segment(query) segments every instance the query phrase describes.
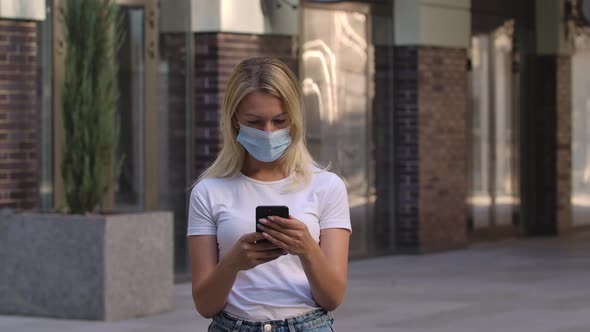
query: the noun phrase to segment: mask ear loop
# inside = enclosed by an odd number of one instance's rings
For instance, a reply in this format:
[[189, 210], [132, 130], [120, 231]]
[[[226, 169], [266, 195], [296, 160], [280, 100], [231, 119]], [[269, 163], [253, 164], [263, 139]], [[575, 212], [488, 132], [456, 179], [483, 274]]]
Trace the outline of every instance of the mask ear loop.
[[[239, 134], [240, 130], [240, 128], [242, 125], [236, 112], [234, 115], [234, 118], [232, 119], [232, 123], [235, 127], [235, 128]], [[234, 119], [236, 123], [233, 123]], [[237, 122], [237, 126], [236, 124]]]

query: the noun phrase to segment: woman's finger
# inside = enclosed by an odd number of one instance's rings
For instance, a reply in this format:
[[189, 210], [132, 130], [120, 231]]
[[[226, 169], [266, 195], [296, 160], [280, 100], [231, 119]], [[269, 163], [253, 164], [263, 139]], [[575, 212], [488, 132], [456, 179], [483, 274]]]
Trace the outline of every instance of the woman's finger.
[[261, 252], [256, 256], [259, 256], [255, 259], [265, 259], [270, 258], [283, 256], [285, 253], [286, 252], [282, 249], [277, 249], [273, 250], [269, 250]]
[[305, 225], [300, 221], [296, 219], [290, 215], [289, 218], [284, 218], [277, 216], [269, 216], [268, 218], [270, 221], [275, 223], [282, 227], [289, 229], [295, 230], [299, 230], [303, 228]]
[[[253, 244], [253, 250], [258, 251], [265, 251], [279, 249], [277, 246], [270, 242], [266, 241], [259, 241], [255, 244]], [[265, 239], [261, 232], [260, 235], [263, 240]]]
[[[287, 252], [289, 252], [289, 245], [286, 243], [278, 239], [265, 231], [266, 232], [262, 233], [264, 237], [272, 243], [281, 248]], [[283, 234], [278, 233], [281, 235]], [[277, 232], [275, 231], [274, 231], [275, 233]]]
[[291, 228], [285, 227], [280, 224], [276, 222], [274, 222], [268, 219], [263, 218], [259, 220], [262, 225], [262, 226], [266, 226], [279, 232], [285, 234], [292, 236], [296, 230]]
[[267, 226], [263, 225], [261, 229], [263, 230], [263, 237], [265, 233], [282, 242], [288, 245], [291, 242], [292, 238], [290, 234], [286, 234], [280, 231]]

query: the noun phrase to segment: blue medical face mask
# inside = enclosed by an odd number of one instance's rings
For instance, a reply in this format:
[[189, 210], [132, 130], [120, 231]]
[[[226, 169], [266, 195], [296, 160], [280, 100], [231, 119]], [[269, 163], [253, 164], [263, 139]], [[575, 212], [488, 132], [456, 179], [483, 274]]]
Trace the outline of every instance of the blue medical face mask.
[[277, 130], [272, 132], [268, 132], [245, 126], [240, 123], [240, 130], [236, 140], [242, 144], [245, 149], [257, 160], [264, 162], [272, 162], [276, 160], [281, 156], [291, 143], [290, 127]]

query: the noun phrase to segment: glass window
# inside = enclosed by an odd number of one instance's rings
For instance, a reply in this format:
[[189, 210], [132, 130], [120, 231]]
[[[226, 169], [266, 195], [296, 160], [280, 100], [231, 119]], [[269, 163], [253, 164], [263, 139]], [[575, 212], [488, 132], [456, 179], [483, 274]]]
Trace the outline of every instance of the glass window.
[[158, 207], [163, 210], [173, 211], [174, 215], [174, 264], [177, 277], [183, 278], [188, 275], [189, 269], [187, 239], [187, 204], [191, 184], [195, 177], [192, 172], [194, 157], [192, 145], [193, 133], [193, 79], [198, 80], [203, 78], [194, 78], [193, 56], [195, 36], [190, 27], [191, 0], [161, 1], [160, 12], [158, 88], [158, 154]]
[[370, 134], [368, 87], [369, 77], [368, 73], [367, 16], [359, 12], [308, 8], [303, 8], [304, 25], [302, 30], [301, 63], [301, 76], [306, 106], [307, 141], [309, 150], [317, 161], [325, 165], [330, 164], [333, 171], [340, 175], [346, 184], [348, 189], [353, 231], [351, 242], [351, 255], [367, 253], [368, 222], [371, 218], [374, 200], [374, 190], [370, 177], [370, 148], [368, 139]]
[[590, 38], [578, 37], [585, 40], [578, 40], [577, 50], [572, 57], [572, 189], [573, 221], [575, 225], [586, 225], [590, 224], [590, 184], [590, 74]]
[[117, 150], [117, 160], [122, 160], [115, 188], [115, 205], [117, 210], [130, 211], [138, 211], [143, 208], [144, 198], [144, 143], [144, 82], [144, 9], [122, 6], [124, 39], [118, 55], [120, 96], [118, 113], [119, 125], [119, 144]]
[[512, 46], [515, 21], [511, 20], [488, 34], [479, 34], [473, 37], [470, 53], [471, 62], [470, 85], [470, 142], [471, 146], [470, 157], [470, 185], [469, 202], [473, 229], [485, 228], [495, 225], [508, 225], [512, 224], [518, 203], [518, 149], [517, 124], [518, 75], [512, 71], [513, 57]]
[[37, 45], [38, 55], [37, 69], [39, 86], [38, 92], [39, 126], [40, 130], [38, 138], [39, 140], [39, 162], [40, 168], [39, 179], [39, 208], [42, 210], [51, 210], [53, 207], [53, 151], [52, 147], [53, 141], [53, 118], [52, 107], [53, 103], [52, 92], [53, 73], [52, 40], [52, 15], [51, 10], [52, 1], [47, 1], [47, 16], [45, 20], [38, 23]]

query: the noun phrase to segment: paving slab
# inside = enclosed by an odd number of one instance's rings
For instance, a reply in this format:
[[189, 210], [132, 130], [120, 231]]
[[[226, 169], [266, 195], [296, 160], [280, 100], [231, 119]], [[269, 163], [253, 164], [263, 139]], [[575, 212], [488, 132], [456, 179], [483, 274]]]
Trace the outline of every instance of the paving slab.
[[[590, 231], [580, 231], [560, 238], [527, 238], [475, 244], [466, 249], [426, 255], [392, 256], [353, 261], [349, 268], [349, 283], [345, 303], [333, 313], [336, 318], [335, 330], [339, 332], [367, 331], [386, 332], [590, 332]], [[185, 332], [206, 331], [210, 321], [199, 316], [193, 308], [190, 284], [183, 283], [175, 285], [175, 305], [173, 310], [159, 315], [122, 321], [102, 322], [11, 316], [0, 316], [0, 332], [60, 332], [67, 331], [90, 332]]]

